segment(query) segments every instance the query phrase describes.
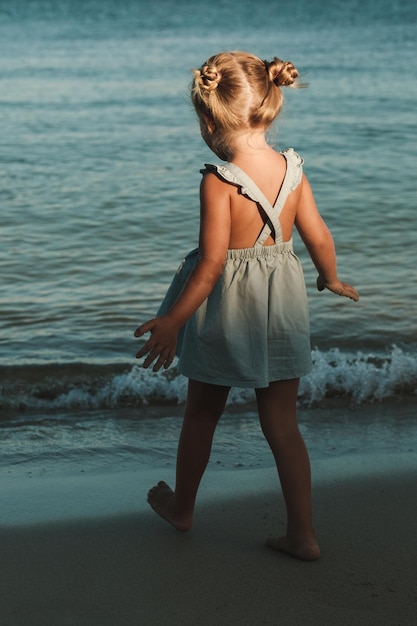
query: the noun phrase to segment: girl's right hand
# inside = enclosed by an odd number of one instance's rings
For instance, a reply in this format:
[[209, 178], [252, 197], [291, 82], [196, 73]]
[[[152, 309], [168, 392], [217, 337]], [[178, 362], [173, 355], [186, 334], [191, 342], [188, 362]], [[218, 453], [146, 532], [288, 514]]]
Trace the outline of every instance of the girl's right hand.
[[179, 329], [177, 325], [167, 316], [163, 316], [149, 320], [136, 329], [134, 336], [139, 338], [148, 332], [152, 333], [150, 337], [144, 345], [136, 354], [136, 358], [140, 358], [147, 355], [143, 364], [143, 368], [147, 368], [155, 361], [153, 367], [153, 371], [158, 372], [163, 366], [165, 370], [171, 365], [174, 359]]
[[355, 288], [352, 286], [339, 280], [336, 280], [330, 283], [325, 281], [321, 276], [318, 276], [317, 281], [317, 287], [318, 291], [322, 291], [325, 289], [327, 289], [334, 293], [338, 295], [347, 297], [355, 301], [359, 301], [359, 295]]

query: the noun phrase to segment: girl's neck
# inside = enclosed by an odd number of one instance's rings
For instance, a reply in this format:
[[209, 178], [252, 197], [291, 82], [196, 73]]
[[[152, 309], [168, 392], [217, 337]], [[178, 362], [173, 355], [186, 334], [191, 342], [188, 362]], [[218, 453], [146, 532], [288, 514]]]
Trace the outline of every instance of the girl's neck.
[[263, 153], [270, 152], [272, 149], [266, 141], [265, 132], [262, 130], [252, 130], [234, 134], [233, 141], [229, 144], [231, 156], [231, 160], [242, 160], [253, 159], [254, 157], [258, 157]]

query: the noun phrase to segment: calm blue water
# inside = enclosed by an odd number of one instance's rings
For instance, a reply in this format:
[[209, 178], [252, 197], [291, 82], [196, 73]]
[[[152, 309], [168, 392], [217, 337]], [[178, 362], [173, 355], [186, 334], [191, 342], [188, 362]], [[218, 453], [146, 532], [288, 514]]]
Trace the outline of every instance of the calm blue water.
[[[199, 170], [203, 163], [216, 160], [201, 140], [188, 97], [190, 70], [221, 49], [247, 49], [266, 59], [276, 55], [294, 62], [309, 83], [309, 89], [286, 93], [286, 106], [270, 138], [280, 148], [291, 146], [301, 153], [319, 206], [336, 240], [341, 278], [353, 283], [362, 295], [357, 304], [314, 290], [315, 272], [297, 237], [294, 245], [304, 265], [310, 299], [313, 349], [316, 368], [301, 384], [301, 401], [306, 405], [326, 402], [326, 398], [346, 396], [348, 404], [415, 396], [417, 377], [416, 219], [417, 95], [417, 4], [412, 0], [327, 2], [322, 0], [215, 2], [118, 0], [0, 2], [0, 7], [0, 201], [1, 205], [0, 288], [0, 414], [5, 425], [18, 414], [19, 424], [28, 423], [34, 413], [60, 415], [72, 410], [91, 410], [176, 403], [184, 399], [185, 383], [174, 370], [156, 376], [136, 366], [133, 330], [155, 312], [177, 264], [197, 240]], [[236, 390], [231, 404], [247, 401], [248, 396]]]

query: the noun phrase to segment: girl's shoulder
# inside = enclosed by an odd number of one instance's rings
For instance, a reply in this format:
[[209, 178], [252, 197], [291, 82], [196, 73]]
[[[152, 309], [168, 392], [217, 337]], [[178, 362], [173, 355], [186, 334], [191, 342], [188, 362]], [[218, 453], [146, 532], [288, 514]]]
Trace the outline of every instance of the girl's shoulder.
[[287, 170], [286, 179], [287, 179], [290, 191], [295, 190], [301, 182], [303, 175], [303, 169], [304, 159], [292, 148], [288, 148], [280, 153], [285, 157], [287, 164]]
[[[253, 193], [253, 181], [241, 168], [234, 163], [228, 162], [220, 164], [206, 164], [200, 171], [204, 178], [210, 178], [206, 175], [212, 174], [219, 179], [225, 182], [233, 185], [239, 188], [242, 194], [257, 201], [256, 194]], [[285, 182], [288, 187], [289, 191], [295, 190], [302, 180], [304, 159], [292, 148], [288, 148], [285, 150], [276, 153], [285, 158], [286, 163]]]
[[[203, 185], [210, 184], [210, 179], [216, 179], [223, 184], [226, 183], [238, 188], [241, 194], [253, 200], [257, 201], [257, 197], [253, 190], [253, 183], [249, 177], [237, 166], [233, 163], [228, 162], [223, 164], [205, 164], [204, 168], [200, 170], [203, 176]], [[212, 177], [208, 176], [211, 174], [215, 176]]]

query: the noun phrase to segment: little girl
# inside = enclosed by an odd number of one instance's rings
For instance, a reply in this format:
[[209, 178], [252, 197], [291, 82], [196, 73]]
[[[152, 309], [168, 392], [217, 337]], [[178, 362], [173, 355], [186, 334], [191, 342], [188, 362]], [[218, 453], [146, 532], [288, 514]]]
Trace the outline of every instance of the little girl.
[[157, 513], [181, 532], [192, 528], [194, 506], [198, 488], [209, 459], [214, 432], [232, 386], [255, 388], [261, 427], [275, 458], [287, 511], [286, 536], [267, 540], [270, 547], [304, 560], [316, 560], [320, 554], [313, 527], [310, 466], [308, 454], [297, 424], [296, 405], [299, 378], [311, 370], [308, 311], [304, 279], [300, 263], [292, 250], [292, 230], [295, 225], [318, 271], [317, 287], [357, 301], [359, 297], [356, 289], [338, 279], [333, 239], [317, 209], [309, 183], [302, 170], [302, 159], [291, 149], [277, 153], [266, 141], [265, 132], [279, 113], [283, 103], [282, 86], [297, 86], [298, 73], [294, 66], [277, 58], [269, 63], [243, 51], [213, 55], [194, 75], [191, 91], [192, 101], [199, 119], [202, 137], [217, 157], [227, 163], [205, 166], [200, 190], [200, 232], [198, 249], [187, 258], [179, 273], [189, 272], [180, 288], [175, 278], [156, 317], [141, 325], [134, 334], [137, 338], [150, 331], [151, 336], [137, 353], [138, 358], [146, 356], [143, 367], [168, 368], [177, 354], [179, 371], [189, 379], [186, 406], [178, 450], [175, 491], [162, 481], [148, 492], [148, 502]]

